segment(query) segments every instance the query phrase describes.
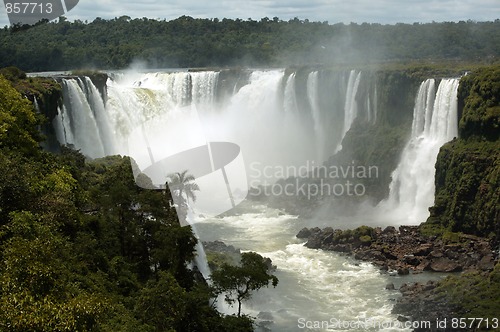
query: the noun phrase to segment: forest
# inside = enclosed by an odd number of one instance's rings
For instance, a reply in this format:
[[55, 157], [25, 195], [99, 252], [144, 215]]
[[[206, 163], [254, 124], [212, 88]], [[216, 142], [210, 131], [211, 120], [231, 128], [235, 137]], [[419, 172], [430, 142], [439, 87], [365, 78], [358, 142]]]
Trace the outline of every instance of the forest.
[[334, 24], [295, 19], [284, 21], [277, 17], [258, 20], [226, 19], [196, 19], [186, 15], [170, 21], [144, 18], [138, 20], [123, 16], [109, 20], [97, 18], [91, 22], [69, 21], [62, 17], [56, 22], [41, 22], [33, 26], [6, 26], [0, 30], [0, 67], [15, 66], [27, 72], [78, 69], [121, 69], [138, 62], [150, 68], [172, 68], [226, 66], [284, 66], [324, 64], [403, 62], [419, 60], [432, 61], [444, 60], [448, 61], [495, 62], [500, 54], [500, 19], [493, 22], [477, 22], [471, 21], [385, 25], [364, 23]]

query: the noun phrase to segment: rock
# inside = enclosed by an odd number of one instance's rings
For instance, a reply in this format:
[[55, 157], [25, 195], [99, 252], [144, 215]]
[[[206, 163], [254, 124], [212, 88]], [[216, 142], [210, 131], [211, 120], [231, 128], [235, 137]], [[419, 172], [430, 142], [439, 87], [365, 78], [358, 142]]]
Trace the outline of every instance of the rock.
[[351, 246], [348, 244], [338, 244], [332, 247], [332, 249], [333, 251], [346, 253], [350, 253], [352, 250]]
[[439, 250], [434, 250], [428, 255], [434, 258], [440, 258], [444, 256], [443, 252], [442, 251], [438, 249]]
[[305, 244], [306, 247], [312, 249], [321, 249], [322, 239], [317, 236], [311, 236]]
[[388, 290], [395, 290], [395, 285], [392, 283], [390, 283], [386, 285], [385, 289]]
[[323, 237], [322, 244], [325, 245], [331, 244], [333, 241], [334, 234], [332, 229], [332, 231], [325, 234], [326, 233], [323, 233]]
[[452, 260], [458, 260], [460, 256], [460, 254], [454, 250], [450, 249], [446, 249], [444, 253], [446, 257], [450, 258]]
[[387, 226], [383, 231], [382, 233], [385, 234], [395, 234], [396, 232], [396, 228], [393, 226]]
[[308, 228], [304, 227], [305, 228], [302, 228], [296, 236], [297, 238], [302, 239], [306, 239], [311, 235], [311, 231]]
[[408, 275], [409, 273], [409, 269], [407, 268], [399, 268], [397, 271], [398, 275]]
[[462, 270], [462, 267], [457, 262], [453, 261], [448, 258], [444, 257], [443, 257], [432, 260], [430, 266], [429, 264], [429, 268], [431, 271], [438, 272], [457, 272]]
[[403, 225], [399, 227], [399, 231], [401, 235], [405, 235], [416, 234], [418, 231], [418, 226], [405, 226]]
[[480, 260], [478, 264], [478, 268], [482, 270], [493, 270], [495, 264], [494, 261], [493, 255], [490, 254], [490, 255], [485, 256]]
[[391, 252], [392, 251], [387, 250], [383, 252], [383, 254], [387, 259], [392, 260], [396, 260], [399, 258], [395, 255]]
[[430, 254], [432, 250], [433, 246], [431, 243], [427, 243], [419, 246], [413, 253], [414, 256], [426, 256]]
[[405, 263], [413, 266], [417, 266], [420, 265], [420, 260], [414, 256], [412, 255], [408, 255], [404, 257], [403, 262], [405, 262]]
[[357, 252], [354, 257], [355, 259], [364, 260], [380, 261], [384, 261], [385, 257], [380, 251], [376, 250], [370, 250], [366, 251], [362, 250]]

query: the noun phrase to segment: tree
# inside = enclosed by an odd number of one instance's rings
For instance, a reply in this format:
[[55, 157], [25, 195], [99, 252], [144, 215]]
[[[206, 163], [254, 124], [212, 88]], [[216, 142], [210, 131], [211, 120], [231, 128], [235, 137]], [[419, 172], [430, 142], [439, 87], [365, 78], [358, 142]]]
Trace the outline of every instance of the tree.
[[33, 111], [33, 107], [28, 99], [22, 97], [20, 93], [16, 91], [8, 81], [0, 74], [0, 148], [7, 148], [13, 150], [17, 150], [27, 154], [35, 154], [39, 151], [38, 143], [41, 139], [36, 127], [41, 124], [41, 120]]
[[168, 175], [167, 185], [171, 191], [174, 201], [177, 205], [178, 217], [181, 222], [186, 220], [188, 205], [189, 200], [196, 202], [196, 197], [195, 192], [200, 190], [198, 185], [194, 183], [195, 177], [187, 173], [189, 171], [185, 170], [186, 171], [175, 173]]
[[250, 299], [254, 291], [256, 291], [270, 283], [276, 288], [279, 281], [277, 277], [269, 273], [269, 268], [268, 260], [254, 252], [247, 252], [242, 254], [241, 261], [241, 266], [235, 266], [225, 263], [217, 270], [212, 273], [212, 280], [217, 293], [220, 294], [225, 293], [225, 301], [232, 306], [234, 302], [238, 302], [238, 317], [241, 317], [241, 306], [243, 301]]

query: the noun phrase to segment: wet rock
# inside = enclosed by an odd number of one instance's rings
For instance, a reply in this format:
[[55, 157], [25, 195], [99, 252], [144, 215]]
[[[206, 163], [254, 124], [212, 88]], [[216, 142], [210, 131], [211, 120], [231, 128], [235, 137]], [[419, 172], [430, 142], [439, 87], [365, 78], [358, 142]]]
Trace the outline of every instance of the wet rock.
[[320, 249], [322, 246], [322, 239], [317, 236], [313, 236], [309, 237], [307, 242], [305, 244], [306, 247], [312, 249]]
[[[460, 239], [466, 239], [466, 242], [454, 243], [448, 243], [437, 237], [425, 237], [420, 235], [417, 226], [402, 226], [397, 229], [390, 225], [383, 230], [379, 228], [373, 228], [367, 234], [365, 229], [362, 237], [354, 232], [348, 232], [340, 230], [335, 230], [329, 227], [322, 230], [316, 227], [311, 229], [303, 228], [296, 237], [307, 238], [306, 248], [319, 249], [334, 251], [354, 255], [355, 259], [372, 262], [374, 265], [395, 271], [410, 272], [428, 271], [445, 272], [467, 271], [472, 270], [487, 271], [492, 269], [497, 259], [488, 240], [474, 236], [461, 236]], [[371, 241], [366, 241], [367, 237]]]
[[395, 290], [395, 285], [392, 283], [390, 283], [386, 285], [385, 289], [388, 290]]
[[350, 253], [352, 250], [350, 245], [348, 244], [338, 244], [332, 247], [332, 249], [333, 251], [345, 253]]
[[312, 233], [309, 229], [304, 227], [305, 228], [302, 228], [296, 236], [297, 238], [302, 239], [307, 239]]
[[417, 266], [420, 265], [421, 262], [420, 259], [419, 259], [413, 255], [408, 255], [404, 257], [403, 262], [405, 262], [405, 263], [413, 266]]
[[462, 270], [462, 267], [457, 262], [453, 261], [448, 258], [444, 257], [440, 258], [438, 258], [432, 261], [429, 267], [430, 270], [436, 272], [457, 272]]

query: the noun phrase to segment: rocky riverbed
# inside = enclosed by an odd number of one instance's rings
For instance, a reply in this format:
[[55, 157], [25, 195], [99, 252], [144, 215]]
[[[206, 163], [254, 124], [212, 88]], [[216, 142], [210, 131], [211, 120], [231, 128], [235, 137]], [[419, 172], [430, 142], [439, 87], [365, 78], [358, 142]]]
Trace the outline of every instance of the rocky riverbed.
[[[405, 275], [411, 273], [419, 273], [423, 271], [446, 272], [468, 272], [468, 277], [462, 285], [469, 289], [474, 287], [478, 280], [492, 278], [490, 274], [498, 260], [498, 252], [494, 251], [489, 240], [477, 236], [454, 233], [445, 237], [428, 237], [421, 235], [417, 226], [402, 226], [397, 229], [391, 226], [382, 229], [362, 226], [354, 230], [335, 230], [328, 227], [323, 229], [315, 228], [304, 228], [297, 234], [298, 238], [307, 240], [305, 246], [312, 249], [320, 249], [334, 251], [354, 256], [355, 259], [371, 262], [387, 273]], [[392, 312], [399, 315], [399, 320], [425, 321], [431, 323], [431, 328], [417, 328], [413, 331], [460, 331], [450, 325], [445, 328], [436, 327], [437, 320], [442, 322], [447, 318], [450, 323], [452, 318], [465, 317], [464, 306], [460, 305], [453, 301], [453, 296], [449, 296], [450, 288], [455, 288], [459, 284], [453, 280], [444, 282], [430, 281], [423, 283], [411, 283], [403, 284], [399, 289], [402, 295], [395, 304]], [[395, 289], [393, 284], [389, 284], [386, 289]]]
[[434, 237], [427, 237], [420, 235], [417, 226], [402, 226], [397, 229], [391, 226], [384, 229], [367, 227], [363, 227], [353, 230], [335, 230], [329, 227], [322, 229], [317, 228], [303, 229], [297, 234], [298, 238], [307, 239], [305, 246], [312, 249], [323, 249], [353, 255], [355, 259], [371, 262], [384, 270], [404, 275], [411, 271], [415, 273], [423, 271], [446, 272], [456, 272], [473, 270], [486, 271], [491, 271], [495, 264], [497, 257], [491, 246], [490, 242], [486, 239], [471, 235], [455, 234], [453, 239], [448, 240]]

